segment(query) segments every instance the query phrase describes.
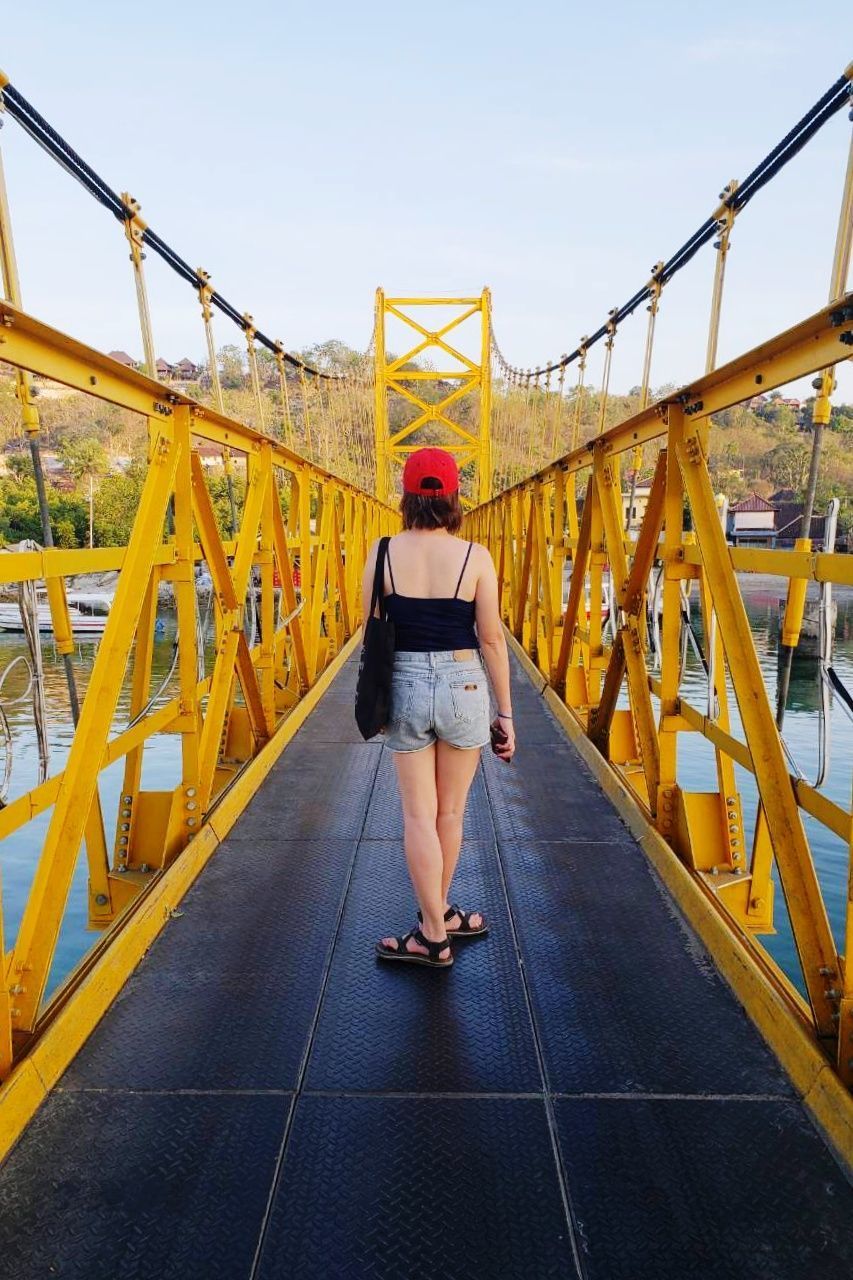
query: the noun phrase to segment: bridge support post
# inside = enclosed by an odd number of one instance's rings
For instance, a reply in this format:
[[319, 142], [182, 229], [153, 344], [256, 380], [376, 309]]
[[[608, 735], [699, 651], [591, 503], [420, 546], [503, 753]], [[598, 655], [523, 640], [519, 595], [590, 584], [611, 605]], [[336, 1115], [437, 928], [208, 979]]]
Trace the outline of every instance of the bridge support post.
[[483, 289], [481, 304], [481, 325], [480, 404], [478, 473], [478, 502], [483, 503], [488, 501], [492, 493], [491, 405], [491, 294], [488, 288]]
[[16, 1000], [17, 1017], [12, 1020], [16, 1028], [29, 1033], [33, 1028], [49, 973], [80, 844], [97, 792], [97, 762], [102, 760], [121, 685], [119, 673], [124, 671], [145, 596], [138, 585], [149, 581], [173, 482], [177, 453], [170, 421], [163, 422], [120, 576], [114, 601], [99, 649], [64, 774], [63, 786], [58, 795], [12, 955], [10, 971], [23, 990]]
[[389, 486], [388, 450], [388, 419], [387, 390], [385, 382], [386, 353], [385, 346], [385, 296], [383, 288], [377, 288], [376, 292], [374, 330], [374, 411], [375, 455], [375, 492], [380, 501], [387, 501]]
[[819, 1036], [837, 1038], [838, 1005], [835, 985], [839, 972], [839, 960], [774, 718], [769, 706], [748, 620], [717, 511], [699, 422], [693, 422], [675, 435], [675, 452], [695, 525], [701, 558], [716, 613], [742, 722], [788, 908], [792, 928]]
[[[12, 1021], [12, 998], [9, 991], [5, 961], [5, 949], [2, 910], [0, 910], [0, 1081], [4, 1080], [11, 1070], [13, 1062]], [[2, 906], [2, 885], [0, 885], [0, 906]]]

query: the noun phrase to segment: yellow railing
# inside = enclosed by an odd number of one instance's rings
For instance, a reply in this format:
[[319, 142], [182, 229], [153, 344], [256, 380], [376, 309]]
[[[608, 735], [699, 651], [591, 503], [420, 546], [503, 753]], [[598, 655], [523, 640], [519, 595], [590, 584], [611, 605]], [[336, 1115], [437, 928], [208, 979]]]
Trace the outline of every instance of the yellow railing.
[[[82, 842], [88, 863], [90, 922], [117, 935], [140, 899], [202, 832], [208, 816], [251, 760], [273, 740], [303, 696], [353, 633], [360, 619], [360, 575], [370, 540], [396, 527], [397, 515], [374, 498], [305, 460], [282, 444], [127, 368], [34, 320], [8, 304], [0, 303], [0, 354], [6, 363], [144, 416], [148, 423], [148, 470], [128, 546], [93, 550], [50, 549], [0, 555], [0, 583], [45, 582], [58, 652], [72, 653], [74, 644], [63, 584], [69, 574], [119, 569], [114, 601], [97, 652], [65, 768], [0, 809], [0, 840], [52, 809], [20, 927], [6, 955], [0, 979], [0, 1077], [7, 1075], [52, 1011], [42, 1002]], [[221, 538], [198, 452], [201, 443], [230, 451], [233, 464], [245, 472], [245, 497], [234, 540]], [[152, 707], [152, 655], [159, 586], [171, 582], [178, 616], [174, 686]], [[170, 786], [152, 791], [141, 785], [146, 748], [161, 733], [180, 735], [182, 761]], [[203, 561], [211, 575], [213, 594], [211, 673], [200, 680], [195, 567]], [[124, 761], [124, 780], [112, 832], [101, 805], [98, 775], [116, 761]], [[244, 629], [245, 601], [255, 595], [261, 640], [250, 649]], [[131, 683], [128, 723], [116, 722], [117, 704], [126, 678]], [[69, 977], [57, 998], [64, 1003], [86, 966]]]
[[[749, 936], [785, 998], [833, 1057], [844, 1081], [853, 1083], [853, 966], [847, 968], [834, 941], [800, 809], [851, 845], [851, 813], [802, 780], [791, 777], [755, 649], [735, 571], [772, 573], [787, 578], [853, 585], [853, 556], [728, 548], [707, 464], [710, 416], [750, 398], [757, 384], [768, 391], [846, 360], [853, 340], [853, 296], [848, 295], [800, 325], [639, 413], [471, 512], [468, 533], [490, 546], [498, 571], [504, 620], [590, 740], [630, 789], [638, 805], [718, 907], [731, 928]], [[681, 692], [682, 587], [693, 582], [701, 603], [705, 650], [711, 686], [706, 707], [691, 706]], [[808, 1006], [753, 936], [773, 929], [773, 861], [782, 884], [809, 1002]], [[625, 535], [620, 475], [623, 461], [649, 442], [661, 443], [645, 516], [634, 538]], [[689, 791], [677, 764], [680, 734], [700, 733], [713, 748], [718, 785], [712, 793]], [[660, 678], [648, 671], [647, 593], [654, 564], [663, 568]], [[746, 832], [734, 765], [754, 774], [760, 810], [754, 832]], [[607, 565], [619, 617], [612, 645], [604, 642], [600, 602]], [[729, 687], [737, 700], [744, 737], [736, 737], [730, 724]], [[846, 952], [853, 946], [853, 908], [848, 900]], [[563, 604], [564, 563], [572, 560], [567, 602]], [[691, 513], [692, 533], [684, 532], [685, 504]]]

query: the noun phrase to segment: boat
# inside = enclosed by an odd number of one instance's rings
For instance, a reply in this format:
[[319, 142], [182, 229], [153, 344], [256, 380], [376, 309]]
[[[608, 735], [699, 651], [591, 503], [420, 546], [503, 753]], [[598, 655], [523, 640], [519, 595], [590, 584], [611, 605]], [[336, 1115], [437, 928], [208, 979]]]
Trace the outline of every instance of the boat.
[[[602, 623], [606, 622], [610, 615], [609, 571], [605, 570], [602, 579], [601, 590], [600, 613]], [[570, 561], [566, 561], [563, 576], [562, 599], [562, 606], [563, 612], [567, 605], [571, 581], [572, 567]], [[591, 595], [590, 584], [588, 580], [584, 583], [584, 612], [588, 623], [590, 615], [590, 605]]]
[[[113, 598], [103, 593], [79, 591], [67, 591], [68, 611], [72, 632], [75, 636], [93, 635], [98, 636], [102, 634], [106, 626]], [[0, 603], [0, 630], [5, 632], [24, 633], [24, 627], [17, 601]], [[53, 633], [53, 625], [46, 593], [40, 592], [38, 596], [37, 618], [39, 632]]]

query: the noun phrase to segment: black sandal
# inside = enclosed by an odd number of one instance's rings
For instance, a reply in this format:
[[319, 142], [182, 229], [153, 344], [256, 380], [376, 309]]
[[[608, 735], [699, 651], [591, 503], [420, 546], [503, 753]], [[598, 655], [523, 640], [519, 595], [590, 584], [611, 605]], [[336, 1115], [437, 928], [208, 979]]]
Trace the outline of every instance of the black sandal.
[[[397, 944], [396, 948], [388, 947], [381, 942], [376, 943], [375, 949], [378, 956], [383, 959], [418, 964], [430, 967], [445, 968], [453, 964], [452, 953], [444, 959], [440, 958], [440, 953], [449, 948], [449, 937], [439, 941], [431, 941], [424, 936], [419, 927], [400, 937], [394, 938]], [[427, 955], [418, 952], [408, 951], [406, 944], [411, 938], [427, 950]]]
[[[465, 912], [453, 903], [444, 915], [445, 923], [455, 915], [459, 915], [461, 924], [455, 929], [447, 928], [448, 937], [466, 937], [482, 936], [488, 933], [489, 926], [483, 913], [478, 911]], [[472, 926], [470, 922], [473, 914], [479, 914], [483, 923], [478, 927]], [[418, 919], [422, 924], [422, 912], [418, 910]]]

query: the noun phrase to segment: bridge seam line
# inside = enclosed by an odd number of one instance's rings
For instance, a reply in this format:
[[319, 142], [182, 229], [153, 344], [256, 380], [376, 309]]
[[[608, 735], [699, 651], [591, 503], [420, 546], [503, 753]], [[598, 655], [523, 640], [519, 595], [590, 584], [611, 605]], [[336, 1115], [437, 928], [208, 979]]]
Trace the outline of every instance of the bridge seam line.
[[529, 988], [515, 920], [509, 895], [498, 832], [497, 816], [494, 809], [492, 791], [481, 759], [479, 767], [483, 775], [484, 787], [494, 830], [496, 834], [495, 849], [499, 874], [516, 954], [516, 958], [532, 1032], [534, 1045], [543, 1086], [542, 1097], [560, 1193], [566, 1219], [572, 1254], [578, 1276], [583, 1280], [588, 1280], [588, 1273], [582, 1257], [579, 1242], [579, 1231], [569, 1187], [569, 1179], [560, 1148], [553, 1106], [553, 1100]]
[[383, 751], [375, 752], [376, 762], [364, 810], [360, 829], [354, 841], [353, 853], [348, 868], [330, 945], [325, 959], [322, 980], [295, 1087], [292, 1092], [292, 1100], [277, 1157], [264, 1214], [260, 1225], [257, 1244], [247, 1280], [256, 1280], [261, 1261], [275, 1199], [280, 1185], [299, 1098], [303, 1095], [303, 1086], [327, 989], [331, 967], [339, 937], [345, 908], [349, 894], [356, 860], [362, 845], [371, 803], [376, 788]]
[[[635, 1101], [691, 1101], [798, 1102], [796, 1095], [777, 1093], [686, 1093], [612, 1091], [608, 1092], [582, 1091], [571, 1092], [561, 1091], [429, 1091], [358, 1089], [308, 1089], [300, 1090], [301, 1097], [355, 1098], [450, 1099], [462, 1100], [497, 1099], [538, 1100], [548, 1096], [560, 1100], [577, 1099]], [[107, 1086], [82, 1086], [73, 1088], [54, 1088], [53, 1092], [76, 1096], [81, 1094], [102, 1095], [126, 1095], [148, 1097], [173, 1096], [226, 1097], [295, 1097], [294, 1089], [259, 1088], [255, 1089], [198, 1089], [126, 1088]]]

